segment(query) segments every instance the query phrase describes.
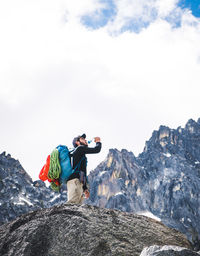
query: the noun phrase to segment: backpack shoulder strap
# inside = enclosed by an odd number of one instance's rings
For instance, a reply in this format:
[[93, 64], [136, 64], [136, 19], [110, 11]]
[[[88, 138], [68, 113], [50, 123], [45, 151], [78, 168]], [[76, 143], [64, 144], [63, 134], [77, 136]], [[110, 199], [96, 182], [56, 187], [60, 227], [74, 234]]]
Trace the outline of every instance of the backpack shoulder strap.
[[75, 167], [74, 170], [75, 171], [78, 169], [79, 170], [81, 163], [85, 158], [86, 160], [86, 157], [84, 155]]

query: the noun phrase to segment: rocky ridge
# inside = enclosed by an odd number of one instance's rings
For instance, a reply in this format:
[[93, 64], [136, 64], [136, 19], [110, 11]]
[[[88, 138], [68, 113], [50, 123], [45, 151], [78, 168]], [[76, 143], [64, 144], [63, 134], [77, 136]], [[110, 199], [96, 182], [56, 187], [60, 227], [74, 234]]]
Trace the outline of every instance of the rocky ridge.
[[162, 221], [166, 225], [177, 229], [187, 235], [188, 239], [195, 245], [197, 249], [200, 249], [200, 174], [200, 119], [196, 122], [190, 119], [184, 128], [171, 129], [165, 126], [160, 126], [159, 131], [154, 131], [149, 141], [147, 141], [143, 152], [136, 158], [133, 153], [124, 149], [120, 151], [116, 149], [110, 149], [107, 157], [95, 170], [90, 173], [89, 177], [91, 196], [87, 203], [93, 205], [141, 214], [150, 213], [154, 215]]
[[189, 252], [194, 253], [189, 255], [193, 256], [197, 255], [191, 249], [192, 247], [184, 235], [173, 229], [168, 228], [161, 223], [146, 217], [109, 209], [104, 209], [87, 205], [67, 205], [55, 206], [49, 209], [38, 210], [21, 216], [15, 220], [0, 227], [0, 251], [2, 256], [8, 255], [13, 256], [17, 255], [22, 256], [28, 255], [53, 256], [76, 255], [85, 256], [104, 256], [108, 255], [117, 256], [139, 256], [144, 248], [156, 244], [159, 246], [169, 245], [183, 247]]

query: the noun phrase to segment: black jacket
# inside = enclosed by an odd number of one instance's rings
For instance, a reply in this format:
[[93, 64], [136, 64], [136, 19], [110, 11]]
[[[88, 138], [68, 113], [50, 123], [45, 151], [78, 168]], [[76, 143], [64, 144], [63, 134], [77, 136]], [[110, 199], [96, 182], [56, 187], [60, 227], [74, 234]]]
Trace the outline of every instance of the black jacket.
[[[99, 153], [101, 149], [101, 142], [97, 142], [95, 147], [92, 148], [87, 146], [82, 145], [78, 146], [72, 154], [71, 156], [72, 158], [72, 163], [73, 169], [80, 163], [80, 167], [76, 169], [76, 172], [71, 175], [68, 179], [68, 181], [72, 179], [79, 178], [80, 180], [80, 171], [82, 171], [84, 175], [83, 190], [86, 190], [87, 188], [86, 180], [87, 174], [87, 157], [84, 155], [89, 154]], [[81, 161], [81, 163], [79, 162]]]

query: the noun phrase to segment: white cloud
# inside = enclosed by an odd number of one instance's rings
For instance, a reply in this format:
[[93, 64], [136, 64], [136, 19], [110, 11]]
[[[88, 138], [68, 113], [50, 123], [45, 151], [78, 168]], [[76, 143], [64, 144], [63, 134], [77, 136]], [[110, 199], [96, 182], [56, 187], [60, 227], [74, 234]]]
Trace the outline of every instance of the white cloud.
[[101, 154], [89, 156], [89, 169], [94, 168], [100, 160], [104, 158], [110, 148], [126, 148], [136, 153], [141, 152], [146, 141], [150, 137], [153, 129], [157, 129], [160, 124], [168, 125], [174, 128], [185, 123], [190, 118], [199, 118], [199, 64], [200, 51], [199, 47], [200, 35], [199, 21], [188, 12], [182, 12], [182, 26], [175, 29], [166, 21], [160, 18], [173, 11], [175, 1], [164, 2], [154, 1], [147, 1], [150, 8], [157, 8], [160, 16], [138, 34], [127, 32], [113, 36], [108, 32], [120, 29], [132, 15], [137, 17], [149, 14], [142, 9], [146, 1], [116, 1], [119, 11], [111, 27], [111, 22], [104, 27], [97, 30], [90, 30], [83, 26], [80, 21], [81, 16], [104, 7], [96, 1], [16, 1], [0, 2], [0, 29], [1, 33], [0, 52], [0, 66], [1, 74], [0, 78], [1, 150], [6, 150], [21, 161], [25, 168], [35, 179], [50, 150], [61, 143], [71, 146], [72, 137], [85, 131], [89, 138], [98, 135], [102, 137], [103, 143], [103, 150]]
[[181, 19], [182, 12], [177, 6], [178, 0], [147, 0], [119, 0], [115, 1], [116, 7], [116, 15], [109, 23], [109, 33], [117, 32], [126, 27], [130, 30], [139, 31], [143, 28], [149, 25], [149, 23], [153, 22], [158, 19], [164, 19], [170, 16], [171, 19], [175, 22], [177, 22], [177, 19]]
[[156, 1], [155, 5], [158, 11], [158, 15], [161, 17], [165, 17], [175, 10], [177, 9], [176, 4], [177, 6], [178, 0], [165, 0], [159, 1], [161, 0], [157, 1]]

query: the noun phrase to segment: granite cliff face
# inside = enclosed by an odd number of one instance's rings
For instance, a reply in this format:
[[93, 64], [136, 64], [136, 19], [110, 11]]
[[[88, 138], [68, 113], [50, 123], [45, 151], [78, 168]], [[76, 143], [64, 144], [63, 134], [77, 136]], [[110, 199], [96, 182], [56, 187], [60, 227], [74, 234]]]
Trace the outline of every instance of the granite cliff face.
[[160, 218], [162, 222], [170, 227], [173, 227], [184, 233], [196, 246], [196, 248], [200, 248], [200, 157], [200, 119], [196, 122], [190, 119], [185, 127], [174, 130], [161, 125], [158, 131], [154, 131], [149, 141], [147, 141], [143, 152], [136, 158], [133, 153], [123, 149], [121, 152], [116, 149], [111, 149], [105, 161], [100, 164], [89, 176], [91, 196], [87, 203], [98, 206], [103, 207], [123, 210], [128, 212], [141, 213], [149, 212]]
[[0, 225], [6, 222], [14, 219], [22, 214], [38, 209], [50, 207], [57, 203], [61, 203], [66, 201], [66, 192], [61, 194], [54, 193], [52, 190], [46, 187], [44, 182], [38, 180], [38, 181], [33, 182], [31, 178], [25, 171], [17, 160], [13, 159], [9, 154], [7, 156], [4, 151], [0, 156]]
[[[104, 209], [87, 205], [61, 205], [46, 209], [40, 210], [23, 215], [15, 220], [0, 227], [0, 251], [2, 256], [28, 256], [33, 256], [37, 255], [44, 256], [62, 256], [67, 255], [78, 256], [125, 256], [139, 256], [142, 251], [145, 247], [153, 246], [155, 243], [159, 246], [167, 245], [183, 247], [193, 256], [198, 255], [191, 250], [191, 245], [184, 235], [175, 230], [168, 228], [161, 223], [149, 218], [145, 217], [109, 209]], [[173, 254], [176, 255], [187, 255], [185, 254]]]

